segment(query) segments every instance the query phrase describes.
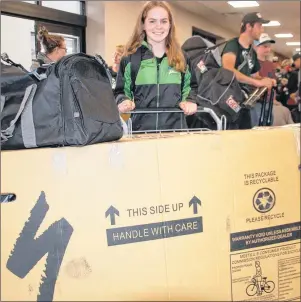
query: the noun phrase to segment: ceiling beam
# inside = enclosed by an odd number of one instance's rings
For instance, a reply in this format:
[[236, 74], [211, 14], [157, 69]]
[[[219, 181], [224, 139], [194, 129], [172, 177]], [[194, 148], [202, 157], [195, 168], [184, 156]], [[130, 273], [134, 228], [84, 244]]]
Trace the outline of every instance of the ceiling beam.
[[1, 1], [1, 14], [22, 18], [52, 23], [58, 23], [63, 25], [83, 27], [86, 27], [87, 21], [86, 16], [81, 15], [67, 12], [54, 9], [34, 4], [18, 1]]

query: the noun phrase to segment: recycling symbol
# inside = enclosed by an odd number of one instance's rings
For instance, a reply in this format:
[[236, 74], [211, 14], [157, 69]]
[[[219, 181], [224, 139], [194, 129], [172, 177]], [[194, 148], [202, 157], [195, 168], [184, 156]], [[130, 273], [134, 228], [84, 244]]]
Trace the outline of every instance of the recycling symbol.
[[275, 194], [271, 189], [266, 188], [262, 188], [256, 192], [253, 198], [253, 205], [256, 210], [261, 213], [266, 213], [270, 211], [274, 207], [276, 199]]

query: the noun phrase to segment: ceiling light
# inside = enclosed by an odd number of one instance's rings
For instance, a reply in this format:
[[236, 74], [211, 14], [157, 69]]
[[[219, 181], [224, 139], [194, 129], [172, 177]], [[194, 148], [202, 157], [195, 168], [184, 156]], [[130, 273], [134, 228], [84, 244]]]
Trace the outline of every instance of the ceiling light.
[[290, 33], [286, 34], [275, 34], [275, 37], [280, 38], [291, 38], [294, 36]]
[[262, 25], [268, 27], [275, 26], [280, 26], [281, 25], [279, 21], [270, 21], [269, 23], [265, 24]]
[[291, 46], [300, 46], [300, 42], [287, 42], [286, 45]]
[[227, 3], [233, 7], [235, 8], [239, 8], [256, 7], [260, 5], [256, 2], [258, 1], [228, 1]]
[[300, 52], [300, 48], [296, 48], [296, 51], [299, 52]]

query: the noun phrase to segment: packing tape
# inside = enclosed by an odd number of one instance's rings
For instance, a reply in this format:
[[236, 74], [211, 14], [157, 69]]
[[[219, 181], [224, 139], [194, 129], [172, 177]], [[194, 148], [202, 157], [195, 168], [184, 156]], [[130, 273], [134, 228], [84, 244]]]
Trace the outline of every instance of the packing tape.
[[296, 142], [296, 146], [299, 158], [300, 158], [300, 130], [296, 130], [298, 131], [294, 131], [295, 140]]
[[121, 151], [120, 144], [112, 144], [112, 145], [109, 150], [109, 161], [111, 167], [119, 169], [122, 168], [124, 164], [124, 160], [123, 155]]
[[53, 154], [52, 159], [52, 166], [55, 171], [60, 173], [64, 175], [67, 175], [68, 172], [67, 159], [66, 153], [63, 151], [57, 151]]

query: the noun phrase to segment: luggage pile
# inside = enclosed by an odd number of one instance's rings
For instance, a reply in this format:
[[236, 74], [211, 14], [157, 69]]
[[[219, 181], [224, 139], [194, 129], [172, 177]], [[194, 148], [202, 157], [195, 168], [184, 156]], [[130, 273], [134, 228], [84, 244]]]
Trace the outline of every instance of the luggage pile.
[[[22, 65], [14, 63], [6, 54], [1, 56], [1, 116], [1, 145], [3, 150], [8, 150], [43, 147], [82, 146], [99, 143], [119, 140], [123, 135], [133, 133], [131, 126], [127, 127], [120, 117], [118, 109], [111, 86], [111, 76], [106, 63], [99, 55], [91, 56], [80, 53], [66, 56], [57, 62], [47, 65], [42, 65], [32, 72], [28, 72]], [[263, 90], [253, 92], [246, 96], [235, 77], [234, 73], [221, 67], [221, 60], [217, 46], [198, 36], [193, 36], [184, 43], [182, 47], [190, 60], [198, 81], [198, 93], [197, 97], [198, 113], [184, 118], [185, 123], [191, 131], [238, 129], [243, 110], [252, 106], [263, 95], [267, 96]], [[175, 108], [156, 108], [159, 113], [170, 111], [174, 112]], [[266, 113], [262, 111], [262, 116], [266, 118]], [[271, 116], [271, 107], [267, 115]], [[179, 114], [184, 114], [178, 108]], [[261, 125], [267, 125], [262, 120]], [[134, 114], [140, 113], [135, 110]], [[271, 121], [267, 116], [266, 120]], [[154, 112], [145, 112], [149, 114]]]

